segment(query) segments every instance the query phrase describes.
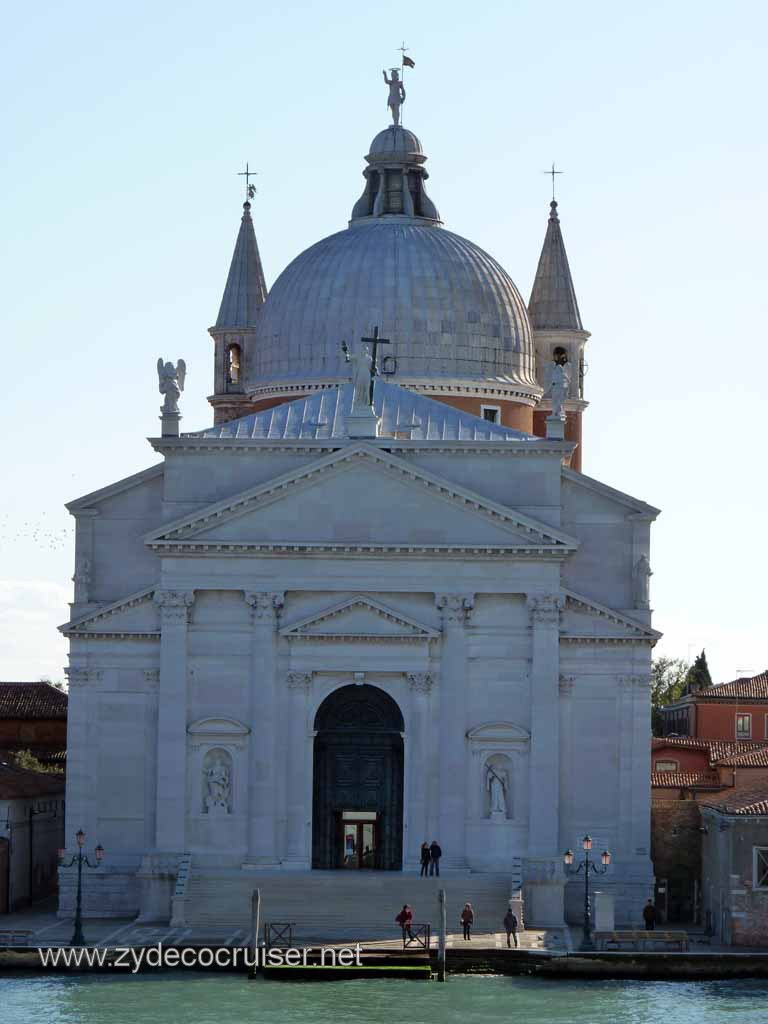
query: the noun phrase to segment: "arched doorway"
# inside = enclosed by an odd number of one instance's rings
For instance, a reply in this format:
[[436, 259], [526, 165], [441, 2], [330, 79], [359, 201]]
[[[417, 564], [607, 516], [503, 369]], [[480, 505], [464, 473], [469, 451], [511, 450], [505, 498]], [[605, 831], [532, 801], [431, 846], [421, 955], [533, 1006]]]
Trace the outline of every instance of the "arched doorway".
[[403, 771], [403, 717], [395, 701], [379, 688], [365, 684], [344, 686], [330, 694], [319, 707], [315, 719], [313, 794], [313, 868], [331, 868], [397, 870], [402, 868]]

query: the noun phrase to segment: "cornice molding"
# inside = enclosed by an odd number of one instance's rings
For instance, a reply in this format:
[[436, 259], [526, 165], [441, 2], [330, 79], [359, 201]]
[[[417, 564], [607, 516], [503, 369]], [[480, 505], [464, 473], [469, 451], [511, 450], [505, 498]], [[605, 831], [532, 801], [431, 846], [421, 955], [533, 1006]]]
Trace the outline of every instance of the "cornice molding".
[[[280, 631], [280, 635], [291, 640], [318, 640], [325, 641], [348, 640], [363, 640], [376, 642], [387, 641], [427, 641], [440, 637], [438, 631], [387, 606], [382, 603], [362, 595], [357, 595], [284, 627]], [[361, 632], [324, 630], [317, 632], [309, 631], [323, 623], [332, 621], [356, 608], [363, 608], [376, 617], [394, 624], [402, 630], [398, 633], [378, 634], [365, 631]]]
[[105, 604], [81, 617], [71, 620], [57, 628], [66, 636], [81, 635], [96, 635], [85, 631], [83, 627], [109, 618], [125, 609], [130, 608], [151, 600], [156, 590], [156, 585], [154, 584], [114, 602]]

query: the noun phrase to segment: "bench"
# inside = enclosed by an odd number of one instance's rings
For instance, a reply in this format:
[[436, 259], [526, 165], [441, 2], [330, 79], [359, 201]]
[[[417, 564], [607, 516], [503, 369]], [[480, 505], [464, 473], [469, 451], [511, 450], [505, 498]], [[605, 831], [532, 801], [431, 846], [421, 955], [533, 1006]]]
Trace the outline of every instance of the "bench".
[[30, 930], [8, 929], [0, 929], [0, 946], [28, 946], [30, 938], [34, 933]]
[[606, 951], [610, 950], [657, 951], [668, 951], [671, 947], [680, 952], [688, 952], [689, 942], [687, 933], [683, 931], [645, 930], [632, 930], [630, 931], [609, 931], [593, 933], [593, 938], [597, 949]]

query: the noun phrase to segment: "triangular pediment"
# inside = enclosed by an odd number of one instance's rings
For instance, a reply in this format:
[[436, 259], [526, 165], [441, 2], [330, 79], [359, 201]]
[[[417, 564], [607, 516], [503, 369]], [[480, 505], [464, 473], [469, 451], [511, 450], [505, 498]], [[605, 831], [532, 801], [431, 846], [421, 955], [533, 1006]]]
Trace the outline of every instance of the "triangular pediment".
[[100, 607], [59, 627], [60, 631], [69, 637], [109, 635], [159, 636], [159, 614], [152, 598], [156, 587], [152, 586]]
[[566, 590], [564, 594], [566, 599], [561, 622], [561, 635], [573, 639], [589, 639], [644, 640], [654, 642], [660, 638], [661, 634], [645, 624], [622, 613], [593, 601], [585, 596]]
[[361, 595], [352, 597], [281, 629], [281, 635], [293, 639], [382, 639], [429, 640], [440, 636], [439, 632], [373, 599]]
[[280, 549], [388, 550], [502, 550], [564, 554], [575, 549], [577, 542], [558, 530], [426, 472], [386, 452], [358, 443], [198, 512], [154, 531], [145, 540], [156, 550], [225, 549]]

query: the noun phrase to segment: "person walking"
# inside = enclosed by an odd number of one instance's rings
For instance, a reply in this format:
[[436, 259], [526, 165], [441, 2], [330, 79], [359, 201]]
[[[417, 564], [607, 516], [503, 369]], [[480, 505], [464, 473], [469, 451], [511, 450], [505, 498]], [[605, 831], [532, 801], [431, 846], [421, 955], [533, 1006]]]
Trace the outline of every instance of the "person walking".
[[466, 902], [460, 916], [460, 923], [462, 924], [463, 932], [463, 938], [467, 941], [471, 940], [471, 929], [474, 922], [474, 913], [471, 904]]
[[430, 863], [430, 846], [428, 842], [424, 841], [421, 845], [420, 852], [420, 865], [421, 863], [420, 877], [427, 877]]
[[509, 907], [506, 913], [503, 921], [507, 939], [507, 947], [511, 949], [511, 937], [513, 937], [515, 948], [519, 946], [517, 934], [518, 921], [511, 907]]
[[433, 840], [430, 846], [429, 876], [435, 875], [440, 876], [439, 864], [442, 853], [441, 848], [436, 840]]
[[395, 920], [400, 926], [402, 930], [403, 945], [405, 946], [407, 939], [413, 939], [411, 928], [413, 917], [412, 909], [408, 904], [404, 904], [402, 909], [396, 917]]
[[655, 906], [650, 898], [643, 909], [642, 913], [645, 926], [645, 930], [651, 931], [655, 929], [656, 918], [657, 914]]

